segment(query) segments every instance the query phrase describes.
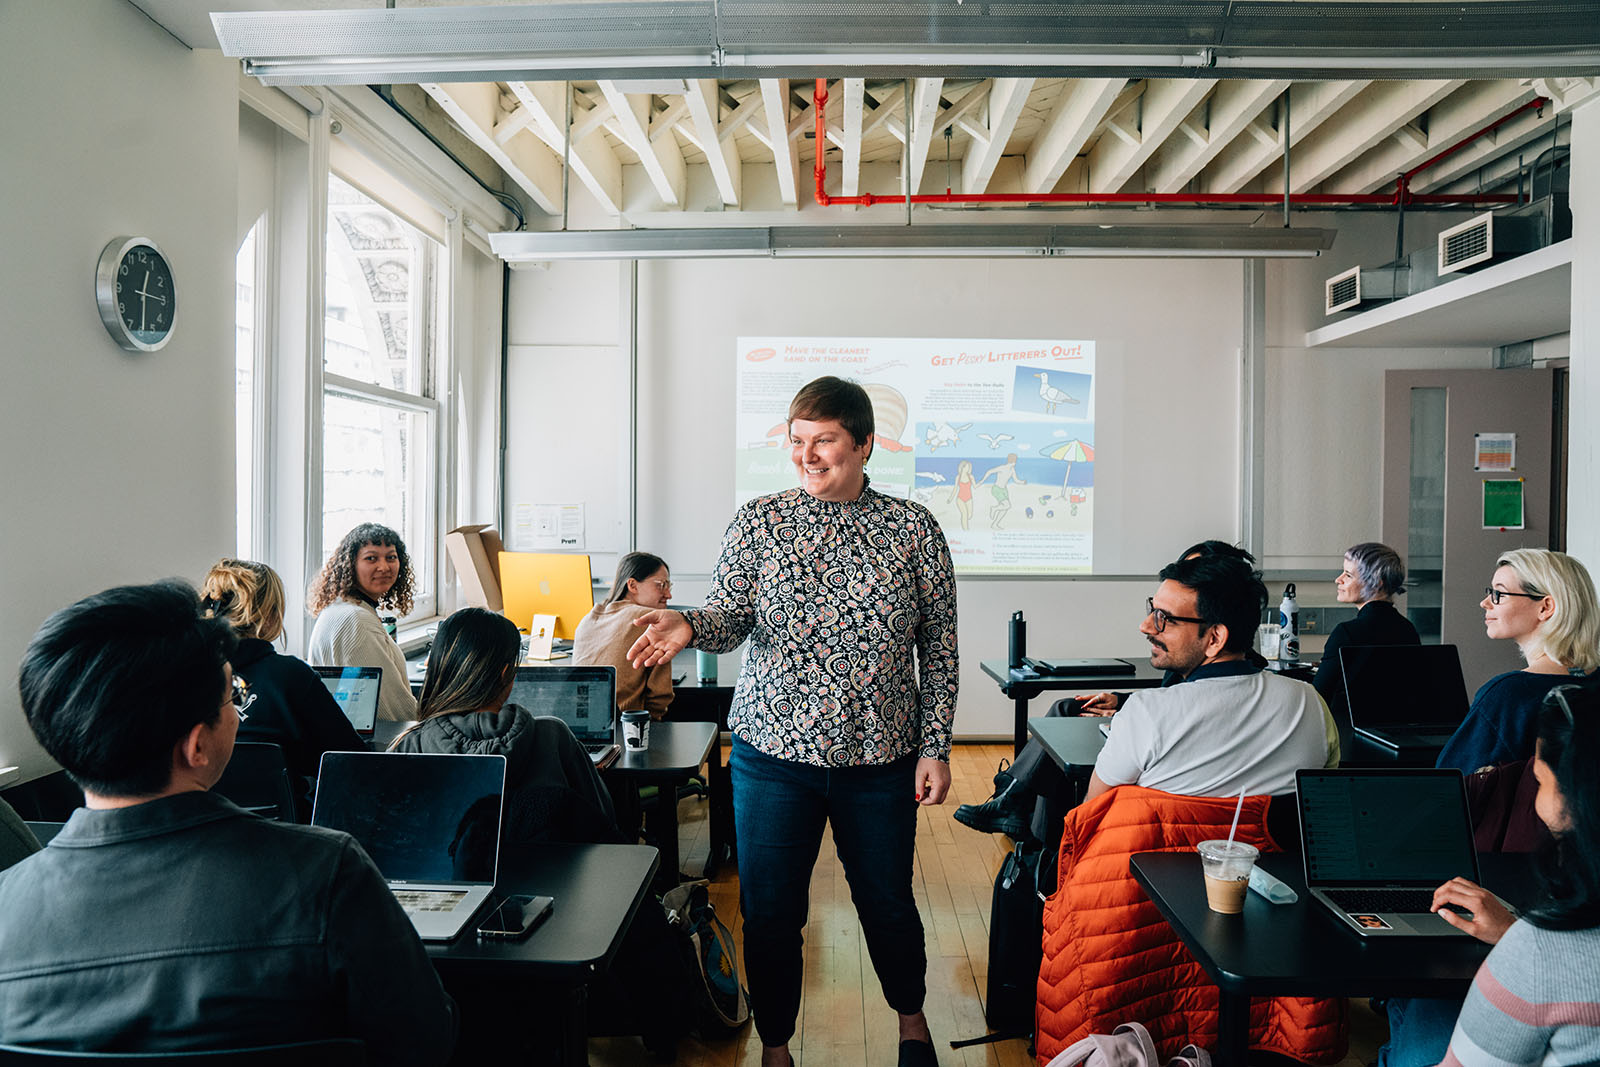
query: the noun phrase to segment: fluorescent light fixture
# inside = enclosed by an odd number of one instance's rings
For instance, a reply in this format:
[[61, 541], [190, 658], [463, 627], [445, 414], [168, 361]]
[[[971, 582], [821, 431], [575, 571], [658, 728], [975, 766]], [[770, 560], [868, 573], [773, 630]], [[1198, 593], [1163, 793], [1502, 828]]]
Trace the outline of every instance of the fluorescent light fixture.
[[1138, 226], [924, 225], [907, 227], [866, 226], [741, 228], [737, 227], [530, 232], [524, 231], [490, 234], [490, 244], [496, 254], [509, 263], [578, 259], [779, 258], [1032, 258], [1057, 257], [1130, 258], [1263, 258], [1314, 257], [1331, 246], [1336, 231], [1316, 228], [1284, 229], [1226, 225]]
[[1313, 78], [1423, 76], [1600, 76], [1600, 0], [1527, 0], [1514, 4], [1321, 0], [1318, 4], [1260, 0], [1247, 5], [1145, 5], [1149, 10], [1132, 17], [1125, 3], [953, 5], [947, 0], [794, 4], [772, 0], [603, 0], [596, 2], [461, 5], [388, 9], [214, 12], [211, 20], [223, 53], [241, 59], [246, 73], [273, 85], [473, 81], [627, 79], [644, 82], [727, 77], [991, 77], [1001, 73], [1047, 76], [1117, 72], [1130, 77], [1240, 76]]

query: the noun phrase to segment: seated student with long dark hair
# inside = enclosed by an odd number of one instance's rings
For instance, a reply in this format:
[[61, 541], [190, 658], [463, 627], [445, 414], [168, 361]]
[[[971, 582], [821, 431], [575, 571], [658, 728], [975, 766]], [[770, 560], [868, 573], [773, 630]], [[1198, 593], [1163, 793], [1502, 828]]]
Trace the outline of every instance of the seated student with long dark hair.
[[[504, 755], [507, 760], [507, 841], [534, 835], [577, 840], [618, 841], [611, 800], [588, 755], [563, 720], [535, 715], [515, 704], [508, 704], [520, 655], [520, 636], [515, 625], [501, 614], [470, 606], [453, 613], [438, 626], [429, 655], [426, 679], [419, 703], [420, 720], [393, 740], [391, 751], [406, 752]], [[527, 825], [530, 804], [562, 825], [541, 827]], [[572, 791], [565, 798], [551, 789]]]
[[1600, 689], [1572, 684], [1551, 690], [1538, 711], [1534, 772], [1540, 784], [1534, 808], [1553, 836], [1538, 858], [1542, 892], [1537, 903], [1518, 918], [1490, 892], [1465, 879], [1455, 878], [1435, 891], [1435, 909], [1448, 904], [1468, 909], [1470, 918], [1444, 909], [1438, 913], [1453, 925], [1495, 946], [1480, 969], [1457, 1019], [1443, 1064], [1468, 1066], [1487, 1065], [1600, 1062], [1600, 776]]

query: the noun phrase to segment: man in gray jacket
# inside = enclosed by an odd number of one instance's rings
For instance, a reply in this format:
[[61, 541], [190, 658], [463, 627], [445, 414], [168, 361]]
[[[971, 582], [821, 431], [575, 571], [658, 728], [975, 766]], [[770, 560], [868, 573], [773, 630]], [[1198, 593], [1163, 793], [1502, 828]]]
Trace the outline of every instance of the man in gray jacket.
[[200, 618], [196, 593], [180, 582], [110, 590], [61, 610], [44, 623], [26, 651], [20, 673], [22, 709], [42, 746], [84, 790], [86, 801], [47, 848], [0, 874], [0, 1043], [85, 1051], [167, 1051], [232, 1048], [349, 1036], [363, 1039], [371, 1063], [443, 1065], [454, 1043], [456, 1016], [409, 922], [366, 854], [345, 834], [261, 820], [211, 792], [231, 756], [238, 723], [227, 657], [235, 639], [225, 621]]

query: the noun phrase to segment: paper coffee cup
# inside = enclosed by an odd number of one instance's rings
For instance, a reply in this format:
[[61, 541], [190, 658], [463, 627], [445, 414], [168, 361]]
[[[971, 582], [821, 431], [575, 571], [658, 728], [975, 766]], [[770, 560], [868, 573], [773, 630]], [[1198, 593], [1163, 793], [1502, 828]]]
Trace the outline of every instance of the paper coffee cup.
[[646, 711], [624, 711], [621, 716], [624, 748], [631, 751], [642, 751], [648, 748], [649, 740], [650, 714]]
[[1254, 846], [1240, 841], [1208, 840], [1196, 845], [1201, 857], [1208, 905], [1214, 911], [1225, 914], [1237, 914], [1242, 912], [1250, 875], [1260, 851]]

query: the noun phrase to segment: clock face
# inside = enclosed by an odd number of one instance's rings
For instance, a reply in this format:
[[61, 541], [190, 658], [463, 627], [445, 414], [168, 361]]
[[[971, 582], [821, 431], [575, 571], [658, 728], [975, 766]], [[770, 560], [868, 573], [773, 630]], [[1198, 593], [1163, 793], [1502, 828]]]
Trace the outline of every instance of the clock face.
[[110, 243], [102, 254], [97, 275], [97, 297], [103, 322], [118, 344], [131, 351], [153, 351], [163, 346], [170, 338], [175, 319], [176, 294], [171, 270], [164, 256], [152, 242], [141, 238], [118, 238]]

